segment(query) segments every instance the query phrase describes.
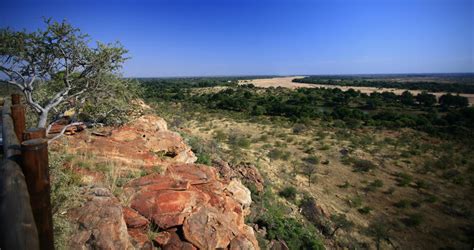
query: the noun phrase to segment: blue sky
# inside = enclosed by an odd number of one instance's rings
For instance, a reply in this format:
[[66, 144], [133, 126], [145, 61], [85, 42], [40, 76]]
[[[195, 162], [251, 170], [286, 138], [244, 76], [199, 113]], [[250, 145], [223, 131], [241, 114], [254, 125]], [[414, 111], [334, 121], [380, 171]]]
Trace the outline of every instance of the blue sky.
[[117, 1], [105, 0], [59, 0], [55, 1], [41, 0], [3, 0], [0, 4], [0, 27], [33, 30], [43, 26], [42, 17], [51, 17], [56, 20], [66, 19], [96, 40], [104, 42], [120, 41], [129, 51], [130, 60], [124, 65], [123, 72], [125, 76], [191, 76], [210, 75], [321, 74], [391, 73], [474, 72], [474, 30], [474, 0], [315, 0], [311, 1], [289, 0], [246, 0], [242, 1], [226, 0], [211, 1], [185, 0], [156, 1], [131, 0]]

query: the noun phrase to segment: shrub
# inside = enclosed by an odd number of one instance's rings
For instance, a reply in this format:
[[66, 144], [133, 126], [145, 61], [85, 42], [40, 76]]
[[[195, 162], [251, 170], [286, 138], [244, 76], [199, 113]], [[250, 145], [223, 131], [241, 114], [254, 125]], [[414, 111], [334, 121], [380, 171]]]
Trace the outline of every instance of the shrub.
[[412, 182], [413, 178], [411, 175], [404, 173], [398, 173], [397, 175], [397, 179], [398, 185], [403, 187], [407, 186]]
[[331, 232], [331, 237], [340, 229], [347, 230], [351, 229], [354, 225], [354, 223], [348, 220], [347, 219], [345, 214], [338, 214], [336, 215], [331, 215], [331, 221], [332, 221], [334, 225], [334, 229], [332, 233]]
[[197, 158], [198, 158], [196, 162], [197, 163], [207, 165], [211, 165], [212, 161], [210, 155], [206, 153], [199, 153], [198, 155], [197, 153]]
[[295, 200], [297, 192], [297, 190], [296, 188], [292, 186], [287, 186], [289, 187], [286, 187], [282, 190], [279, 193], [279, 195], [289, 200]]
[[391, 187], [388, 189], [383, 193], [388, 194], [390, 195], [394, 193], [395, 189], [394, 187]]
[[242, 135], [234, 133], [232, 133], [228, 138], [228, 142], [231, 146], [235, 147], [244, 148], [249, 148], [251, 143], [251, 142], [249, 139]]
[[394, 204], [395, 206], [395, 207], [403, 209], [408, 207], [410, 203], [410, 201], [405, 199], [403, 199], [399, 201]]
[[363, 207], [358, 209], [358, 212], [362, 214], [369, 214], [373, 209], [367, 206], [365, 206]]
[[296, 124], [292, 127], [294, 128], [292, 129], [294, 134], [299, 134], [303, 132], [307, 129], [305, 125], [303, 124]]
[[290, 153], [282, 150], [277, 149], [273, 149], [268, 153], [268, 157], [273, 160], [280, 160], [278, 159], [284, 160], [288, 160], [290, 156]]
[[428, 187], [428, 183], [423, 180], [417, 180], [415, 183], [417, 189], [426, 189]]
[[367, 192], [375, 191], [377, 189], [381, 187], [383, 187], [383, 181], [378, 179], [373, 181], [365, 187], [364, 190]]
[[371, 170], [376, 168], [376, 165], [370, 161], [368, 160], [359, 159], [355, 159], [353, 163], [353, 168], [355, 172], [368, 172]]
[[214, 137], [216, 141], [221, 142], [225, 141], [227, 139], [227, 135], [221, 130], [216, 130], [214, 134]]
[[324, 144], [325, 145], [321, 145], [318, 149], [322, 151], [329, 150], [331, 148], [330, 145]]
[[338, 186], [340, 188], [344, 188], [345, 189], [349, 187], [350, 185], [350, 184], [346, 179], [345, 183]]
[[311, 156], [303, 158], [303, 161], [307, 162], [306, 163], [315, 165], [319, 164], [319, 157], [315, 156]]
[[428, 194], [424, 200], [425, 202], [430, 203], [436, 203], [434, 202], [438, 201], [438, 199], [435, 195], [429, 194], [429, 196]]
[[348, 200], [348, 202], [349, 206], [353, 208], [357, 208], [361, 206], [362, 204], [362, 198], [359, 196], [355, 196]]
[[390, 242], [390, 232], [389, 223], [387, 223], [386, 219], [382, 217], [380, 217], [371, 222], [368, 227], [366, 231], [366, 234], [372, 237], [374, 240], [376, 244], [376, 249], [381, 249], [379, 244], [383, 241], [387, 241]]
[[423, 222], [424, 218], [422, 214], [416, 213], [414, 214], [407, 215], [409, 216], [407, 217], [402, 219], [402, 221], [406, 226], [410, 227], [414, 227], [418, 226]]

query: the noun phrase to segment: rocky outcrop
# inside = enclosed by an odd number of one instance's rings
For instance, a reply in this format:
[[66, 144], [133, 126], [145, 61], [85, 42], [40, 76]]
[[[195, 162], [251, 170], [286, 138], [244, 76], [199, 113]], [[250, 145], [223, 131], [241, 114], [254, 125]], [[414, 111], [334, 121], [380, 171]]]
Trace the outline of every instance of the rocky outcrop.
[[83, 189], [83, 194], [88, 201], [81, 207], [71, 210], [69, 214], [71, 218], [78, 226], [70, 241], [70, 249], [133, 249], [131, 242], [130, 242], [126, 224], [123, 217], [122, 208], [119, 202], [111, 193], [108, 189], [97, 187], [92, 187]]
[[218, 169], [219, 173], [222, 178], [230, 180], [236, 178], [241, 180], [247, 184], [253, 185], [258, 192], [262, 192], [264, 187], [264, 180], [257, 168], [253, 164], [244, 162], [238, 163], [240, 164], [230, 166], [229, 163], [222, 160], [213, 160], [213, 166]]
[[134, 142], [135, 147], [138, 144], [143, 147], [149, 149], [150, 152], [162, 157], [168, 157], [172, 162], [191, 163], [195, 162], [197, 158], [191, 150], [185, 143], [179, 134], [168, 130], [166, 122], [164, 119], [151, 115], [147, 115], [139, 118], [127, 125], [112, 131], [111, 139], [120, 142]]
[[232, 247], [236, 250], [239, 246], [243, 249], [258, 249], [258, 245], [252, 228], [244, 224], [244, 217], [251, 202], [250, 191], [237, 180], [228, 181], [220, 180], [214, 168], [197, 164], [178, 164], [169, 166], [163, 175], [155, 174], [136, 179], [126, 185], [125, 192], [131, 196], [131, 208], [158, 226], [159, 233], [155, 238], [155, 243], [165, 249], [179, 249], [188, 248], [211, 249]]
[[[77, 224], [78, 230], [71, 241], [71, 248], [78, 249], [152, 249], [157, 246], [163, 249], [213, 249], [218, 248], [241, 249], [259, 249], [253, 229], [245, 224], [244, 217], [249, 213], [251, 204], [251, 191], [241, 183], [251, 182], [258, 190], [263, 190], [263, 180], [254, 166], [242, 164], [236, 169], [229, 169], [229, 176], [213, 167], [194, 163], [197, 158], [178, 133], [168, 131], [166, 122], [161, 118], [151, 115], [145, 115], [122, 127], [92, 135], [81, 133], [69, 138], [68, 153], [85, 152], [93, 152], [95, 162], [114, 161], [118, 176], [127, 175], [128, 171], [147, 175], [131, 180], [124, 186], [120, 198], [127, 203], [122, 205], [107, 189], [93, 188], [85, 190], [83, 195], [88, 201], [81, 207], [70, 211], [71, 219]], [[91, 171], [90, 176], [94, 176], [93, 180], [101, 180], [99, 173]], [[158, 165], [160, 171], [154, 171]]]

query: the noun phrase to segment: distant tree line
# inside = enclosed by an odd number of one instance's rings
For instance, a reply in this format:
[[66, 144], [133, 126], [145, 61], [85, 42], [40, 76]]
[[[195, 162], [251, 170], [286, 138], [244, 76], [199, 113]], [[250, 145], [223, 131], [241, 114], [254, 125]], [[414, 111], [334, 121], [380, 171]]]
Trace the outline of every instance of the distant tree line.
[[366, 94], [352, 89], [345, 91], [339, 89], [321, 88], [304, 88], [293, 90], [282, 88], [257, 88], [252, 85], [234, 86], [217, 91], [197, 91], [193, 87], [177, 88], [172, 81], [165, 84], [145, 84], [146, 94], [145, 98], [152, 100], [194, 103], [208, 109], [223, 110], [245, 113], [250, 116], [281, 116], [297, 122], [305, 123], [315, 119], [319, 119], [330, 122], [336, 126], [345, 126], [349, 128], [357, 128], [363, 126], [370, 126], [390, 128], [400, 128], [407, 127], [442, 136], [456, 135], [462, 138], [474, 138], [474, 107], [468, 107], [468, 102], [466, 98], [461, 96], [448, 94], [441, 96], [438, 101], [433, 94], [423, 92], [415, 96], [407, 91], [400, 95], [388, 92]]
[[294, 79], [293, 82], [304, 83], [317, 84], [334, 85], [343, 86], [364, 87], [387, 88], [405, 89], [412, 90], [425, 90], [431, 92], [439, 92], [462, 93], [474, 93], [474, 85], [472, 84], [447, 83], [431, 82], [402, 82], [378, 80], [352, 79], [345, 79], [323, 78], [319, 76], [310, 76], [302, 78]]

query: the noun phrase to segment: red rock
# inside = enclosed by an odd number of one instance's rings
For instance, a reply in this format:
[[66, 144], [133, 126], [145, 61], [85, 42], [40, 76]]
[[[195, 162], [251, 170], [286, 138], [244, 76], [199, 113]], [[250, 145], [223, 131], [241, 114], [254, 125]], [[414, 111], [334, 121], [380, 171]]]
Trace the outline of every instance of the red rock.
[[171, 227], [183, 224], [184, 218], [187, 217], [194, 207], [207, 203], [209, 197], [204, 194], [205, 193], [194, 191], [159, 190], [161, 191], [155, 191], [139, 192], [133, 199], [131, 203], [131, 207], [139, 212], [139, 213], [152, 220], [161, 228], [165, 229]]
[[166, 175], [174, 176], [179, 178], [185, 180], [189, 181], [192, 185], [208, 183], [209, 182], [217, 179], [217, 177], [215, 169], [208, 166], [195, 164], [179, 164], [175, 165], [169, 166], [166, 172]]
[[140, 188], [138, 189], [148, 191], [169, 190], [187, 190], [191, 184], [185, 180], [177, 180], [170, 177], [172, 176], [168, 176], [157, 174], [150, 174], [152, 175], [145, 176], [134, 180], [128, 183], [126, 187]]
[[163, 245], [163, 250], [197, 250], [197, 248], [190, 243], [184, 240], [182, 240], [176, 232], [177, 231], [167, 231], [170, 233], [170, 237], [166, 245]]
[[154, 240], [161, 246], [168, 244], [171, 238], [171, 233], [167, 231], [164, 231], [159, 233], [155, 236]]
[[91, 188], [84, 191], [88, 201], [81, 207], [76, 208], [69, 211], [70, 218], [75, 221], [78, 226], [71, 238], [69, 249], [131, 249], [133, 248], [128, 235], [127, 229], [122, 212], [122, 208], [118, 200], [105, 188]]
[[229, 192], [234, 199], [241, 204], [243, 208], [247, 208], [250, 207], [252, 201], [251, 196], [251, 192], [238, 180], [234, 179], [229, 183], [225, 189]]
[[255, 187], [258, 192], [262, 192], [264, 187], [264, 180], [257, 168], [253, 164], [249, 163], [242, 163], [235, 165], [230, 166], [227, 162], [220, 160], [214, 160], [213, 165], [218, 171], [221, 177], [227, 180], [231, 180], [232, 179], [237, 178], [241, 180], [245, 183], [252, 183]]
[[146, 218], [142, 216], [136, 211], [128, 207], [123, 207], [123, 211], [124, 219], [128, 228], [145, 228], [148, 226], [149, 222]]
[[127, 230], [129, 235], [130, 235], [132, 244], [136, 249], [147, 250], [152, 250], [153, 248], [153, 244], [148, 237], [148, 235], [141, 229], [135, 228], [131, 228]]
[[243, 235], [240, 235], [236, 237], [230, 242], [229, 250], [253, 250], [255, 249], [253, 243], [249, 240]]
[[185, 219], [183, 226], [184, 238], [200, 249], [207, 249], [226, 248], [235, 236], [241, 234], [235, 220], [235, 216], [229, 213], [223, 213], [212, 207], [201, 207], [198, 211], [193, 213]]
[[223, 191], [225, 186], [220, 182], [218, 181], [212, 181], [207, 183], [198, 185], [194, 185], [190, 188], [193, 190], [197, 190], [206, 194], [210, 197], [210, 199], [208, 203], [212, 206], [217, 207], [223, 207], [225, 203], [225, 194]]

